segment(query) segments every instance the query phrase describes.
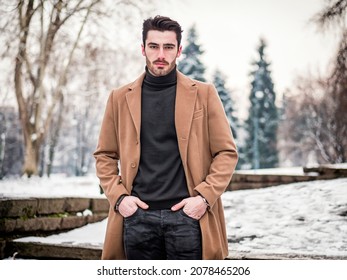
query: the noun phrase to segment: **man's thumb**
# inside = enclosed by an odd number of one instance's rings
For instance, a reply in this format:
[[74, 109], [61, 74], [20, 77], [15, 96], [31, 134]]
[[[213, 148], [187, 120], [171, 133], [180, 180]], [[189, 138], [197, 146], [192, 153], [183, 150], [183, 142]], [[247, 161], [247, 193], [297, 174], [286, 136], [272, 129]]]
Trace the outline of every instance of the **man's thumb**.
[[145, 209], [149, 208], [149, 207], [146, 203], [139, 199], [137, 199], [136, 203], [140, 208]]
[[171, 208], [172, 211], [176, 211], [180, 209], [185, 206], [186, 202], [185, 204], [185, 200], [182, 200], [182, 201], [178, 203], [171, 207]]

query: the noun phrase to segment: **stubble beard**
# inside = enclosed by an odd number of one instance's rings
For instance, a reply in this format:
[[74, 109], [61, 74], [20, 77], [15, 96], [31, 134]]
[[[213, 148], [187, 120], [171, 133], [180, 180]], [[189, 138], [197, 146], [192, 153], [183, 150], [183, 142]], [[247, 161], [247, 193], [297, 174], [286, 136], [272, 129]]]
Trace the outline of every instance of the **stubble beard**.
[[170, 73], [174, 68], [176, 64], [176, 60], [175, 60], [171, 63], [167, 65], [163, 68], [159, 68], [153, 63], [148, 60], [148, 58], [146, 58], [146, 64], [150, 73], [155, 76], [164, 76]]

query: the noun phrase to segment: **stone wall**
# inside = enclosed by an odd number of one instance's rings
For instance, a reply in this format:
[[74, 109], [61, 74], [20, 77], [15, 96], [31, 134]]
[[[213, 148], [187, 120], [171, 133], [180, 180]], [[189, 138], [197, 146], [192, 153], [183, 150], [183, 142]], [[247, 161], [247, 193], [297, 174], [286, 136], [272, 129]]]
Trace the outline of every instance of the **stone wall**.
[[254, 174], [242, 173], [242, 171], [236, 171], [233, 176], [232, 180], [226, 190], [230, 191], [249, 189], [255, 189], [286, 184], [292, 183], [309, 181], [318, 180], [323, 180], [334, 179], [343, 177], [347, 177], [347, 168], [342, 168], [338, 166], [330, 165], [322, 166], [310, 168], [304, 167], [303, 170], [303, 175], [296, 175], [258, 174]]
[[4, 198], [0, 198], [0, 236], [19, 235], [26, 235], [36, 233], [48, 233], [52, 231], [61, 231], [83, 226], [88, 223], [99, 221], [107, 217], [109, 206], [107, 199], [85, 198], [28, 198], [22, 199]]
[[86, 224], [101, 221], [107, 217], [109, 208], [109, 204], [106, 199], [94, 198], [25, 198], [21, 199], [7, 198], [0, 198], [0, 258], [4, 258], [11, 249], [12, 239], [29, 235], [34, 236], [43, 236], [66, 231], [86, 225]]

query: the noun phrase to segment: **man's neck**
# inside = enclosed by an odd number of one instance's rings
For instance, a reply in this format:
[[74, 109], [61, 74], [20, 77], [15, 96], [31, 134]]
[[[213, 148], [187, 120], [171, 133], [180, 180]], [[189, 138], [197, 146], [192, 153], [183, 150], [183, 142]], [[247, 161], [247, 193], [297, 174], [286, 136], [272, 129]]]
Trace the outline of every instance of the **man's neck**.
[[171, 85], [176, 83], [177, 82], [177, 78], [176, 67], [173, 68], [171, 72], [170, 71], [167, 75], [161, 76], [154, 76], [146, 66], [146, 74], [144, 82], [149, 84], [152, 85], [156, 85], [160, 86], [165, 85]]

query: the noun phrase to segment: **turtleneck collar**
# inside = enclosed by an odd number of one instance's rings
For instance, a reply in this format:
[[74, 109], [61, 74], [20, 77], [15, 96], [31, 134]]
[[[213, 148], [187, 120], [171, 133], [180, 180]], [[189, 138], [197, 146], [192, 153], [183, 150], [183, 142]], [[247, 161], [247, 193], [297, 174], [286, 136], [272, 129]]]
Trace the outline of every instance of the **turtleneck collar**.
[[173, 86], [177, 83], [177, 76], [176, 67], [170, 72], [167, 75], [163, 76], [155, 76], [151, 74], [146, 65], [146, 72], [145, 77], [143, 82], [144, 84], [145, 85], [154, 89], [160, 90], [166, 88]]

